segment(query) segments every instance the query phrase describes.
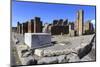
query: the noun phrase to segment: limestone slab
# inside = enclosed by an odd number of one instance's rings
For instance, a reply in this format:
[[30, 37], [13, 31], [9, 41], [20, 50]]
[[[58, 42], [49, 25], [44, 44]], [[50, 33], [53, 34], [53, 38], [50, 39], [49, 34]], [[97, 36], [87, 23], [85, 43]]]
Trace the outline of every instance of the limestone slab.
[[44, 56], [48, 57], [51, 56], [55, 56], [67, 54], [73, 51], [72, 49], [67, 49], [67, 46], [65, 45], [54, 45], [49, 47], [36, 49], [35, 50], [34, 54], [40, 56]]

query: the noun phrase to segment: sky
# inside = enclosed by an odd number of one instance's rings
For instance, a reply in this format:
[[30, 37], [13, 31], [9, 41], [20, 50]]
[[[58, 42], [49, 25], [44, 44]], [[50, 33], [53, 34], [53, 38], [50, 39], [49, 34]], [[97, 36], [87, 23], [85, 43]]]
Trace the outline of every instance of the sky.
[[[76, 20], [76, 15], [77, 11], [81, 9], [84, 10], [84, 21], [90, 20], [94, 21], [93, 20], [95, 21], [95, 6], [84, 6], [80, 5], [66, 4], [57, 4], [51, 3], [53, 4], [49, 3], [45, 3], [33, 2], [21, 2], [13, 0], [12, 5], [12, 26], [17, 26], [17, 22], [19, 21], [21, 23], [28, 21], [35, 18], [33, 17], [37, 17], [36, 16], [41, 18], [41, 21], [43, 21], [43, 23], [53, 23], [51, 22], [55, 19], [59, 19], [57, 20], [61, 19], [65, 19], [63, 20], [67, 19], [72, 22]], [[94, 24], [96, 23], [94, 22], [93, 22]]]

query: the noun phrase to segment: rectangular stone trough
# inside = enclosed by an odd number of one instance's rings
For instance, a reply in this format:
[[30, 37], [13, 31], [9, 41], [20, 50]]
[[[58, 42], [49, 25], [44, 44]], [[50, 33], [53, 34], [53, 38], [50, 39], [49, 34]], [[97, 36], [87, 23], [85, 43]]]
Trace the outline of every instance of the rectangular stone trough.
[[26, 45], [27, 45], [31, 48], [38, 48], [52, 45], [51, 42], [51, 34], [45, 33], [25, 33], [24, 37], [25, 39], [24, 40]]

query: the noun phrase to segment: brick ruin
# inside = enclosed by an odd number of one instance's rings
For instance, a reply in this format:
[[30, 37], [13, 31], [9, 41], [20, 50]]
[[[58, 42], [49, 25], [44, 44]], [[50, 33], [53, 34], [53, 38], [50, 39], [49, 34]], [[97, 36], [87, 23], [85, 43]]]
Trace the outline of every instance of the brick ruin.
[[53, 21], [53, 25], [51, 27], [51, 34], [53, 35], [57, 35], [68, 34], [69, 32], [68, 20], [66, 19], [64, 22], [63, 19], [59, 19], [61, 20], [55, 20]]
[[[93, 24], [89, 21], [85, 23], [84, 22], [84, 11], [83, 10], [79, 10], [78, 12], [77, 10], [76, 21], [74, 22], [69, 22], [68, 19], [62, 20], [64, 19], [57, 19], [53, 20], [53, 21], [50, 25], [49, 23], [47, 29], [48, 27], [47, 31], [48, 29], [50, 34], [51, 33], [53, 35], [58, 35], [69, 34], [71, 36], [75, 36], [75, 35], [79, 36], [84, 34], [88, 31], [86, 31], [87, 29], [90, 33], [89, 34], [94, 32]], [[23, 34], [26, 33], [42, 33], [43, 31], [43, 27], [44, 27], [40, 18], [41, 17], [34, 17], [36, 18], [29, 20], [31, 21], [27, 21], [23, 23], [19, 23], [18, 21], [17, 26], [17, 33]]]
[[17, 33], [23, 34], [26, 33], [41, 33], [42, 31], [42, 20], [41, 22], [39, 17], [35, 17], [34, 19], [31, 19], [31, 21], [29, 21], [22, 23], [22, 24], [18, 22], [17, 25]]

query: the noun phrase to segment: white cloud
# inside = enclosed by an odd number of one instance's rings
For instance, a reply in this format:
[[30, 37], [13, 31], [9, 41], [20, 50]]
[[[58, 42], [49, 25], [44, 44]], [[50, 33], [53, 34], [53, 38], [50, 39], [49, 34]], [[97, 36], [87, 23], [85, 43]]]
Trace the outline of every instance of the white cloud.
[[95, 25], [95, 19], [94, 19], [90, 21], [92, 22], [90, 23], [94, 23], [92, 24]]
[[95, 27], [96, 22], [94, 18], [92, 21], [91, 19], [91, 24], [92, 22], [95, 29]]

